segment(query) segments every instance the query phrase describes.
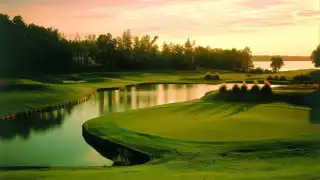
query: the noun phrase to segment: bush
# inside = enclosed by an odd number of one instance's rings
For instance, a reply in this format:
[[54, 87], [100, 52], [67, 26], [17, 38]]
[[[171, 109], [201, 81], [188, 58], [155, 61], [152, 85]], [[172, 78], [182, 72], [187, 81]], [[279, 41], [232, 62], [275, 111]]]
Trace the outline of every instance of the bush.
[[255, 74], [263, 74], [264, 72], [264, 70], [262, 68], [258, 67], [259, 68], [252, 69], [251, 68], [250, 73]]
[[254, 84], [251, 89], [250, 92], [255, 93], [259, 93], [260, 92], [260, 88], [257, 81], [255, 79]]
[[244, 81], [241, 87], [241, 92], [244, 93], [248, 92], [248, 87], [246, 83]]
[[264, 72], [264, 73], [268, 74], [266, 73], [272, 73], [272, 71], [267, 69], [265, 69]]
[[219, 91], [220, 93], [227, 92], [227, 86], [224, 84], [222, 84], [219, 89]]
[[235, 84], [232, 89], [232, 92], [236, 93], [240, 93], [241, 91], [241, 89], [238, 84]]
[[287, 81], [287, 78], [283, 75], [278, 79], [281, 81]]
[[270, 82], [266, 81], [265, 81], [264, 86], [261, 88], [260, 92], [264, 94], [271, 94], [272, 92], [272, 88]]
[[269, 80], [274, 80], [274, 77], [270, 75], [267, 77], [267, 80], [271, 81]]
[[213, 73], [207, 72], [204, 77], [205, 80], [220, 80], [220, 76], [219, 73], [211, 74]]
[[205, 80], [210, 80], [212, 75], [210, 72], [207, 72], [204, 77]]
[[276, 75], [275, 76], [269, 75], [266, 79], [269, 81], [275, 80], [276, 81], [287, 81], [287, 78], [283, 75], [280, 76]]
[[215, 73], [215, 77], [214, 75], [215, 80], [220, 80], [220, 74], [219, 73]]
[[313, 80], [312, 76], [308, 74], [299, 74], [301, 75], [297, 75], [293, 77], [293, 80], [299, 82], [309, 82]]
[[258, 67], [254, 69], [252, 69], [248, 72], [254, 74], [258, 74], [271, 73], [272, 71], [267, 69], [263, 69], [259, 67]]

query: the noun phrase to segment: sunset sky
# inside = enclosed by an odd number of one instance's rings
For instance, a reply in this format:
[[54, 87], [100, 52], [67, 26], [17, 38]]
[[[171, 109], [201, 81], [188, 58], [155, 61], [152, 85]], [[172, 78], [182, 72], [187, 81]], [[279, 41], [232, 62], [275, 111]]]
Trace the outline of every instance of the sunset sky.
[[74, 0], [0, 0], [0, 12], [12, 16], [21, 14], [27, 23], [34, 23], [45, 26], [55, 27], [68, 36], [74, 36], [77, 32], [82, 36], [92, 34], [111, 33], [115, 36], [119, 35], [126, 29], [131, 29], [133, 35], [158, 35], [160, 39], [159, 44], [163, 41], [178, 43], [182, 43], [189, 37], [199, 45], [209, 45], [214, 48], [243, 48], [248, 45], [256, 55], [310, 55], [312, 50], [320, 43], [320, 15], [319, 0], [92, 0], [88, 1]]

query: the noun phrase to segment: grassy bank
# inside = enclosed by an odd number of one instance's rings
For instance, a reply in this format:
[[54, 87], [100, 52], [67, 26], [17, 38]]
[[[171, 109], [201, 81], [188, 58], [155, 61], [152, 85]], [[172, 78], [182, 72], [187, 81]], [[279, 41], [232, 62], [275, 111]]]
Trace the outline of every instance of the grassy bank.
[[[224, 101], [215, 99], [215, 93], [208, 93], [203, 99], [172, 104], [120, 113], [115, 113], [89, 121], [84, 126], [90, 133], [103, 138], [152, 155], [161, 157], [144, 165], [128, 167], [73, 169], [63, 168], [44, 169], [40, 170], [0, 171], [0, 178], [7, 179], [93, 179], [109, 178], [117, 180], [128, 179], [166, 179], [171, 180], [182, 179], [186, 180], [197, 179], [219, 179], [224, 180], [243, 179], [316, 179], [320, 177], [320, 168], [319, 164], [320, 156], [320, 126], [319, 121], [315, 121], [320, 114], [318, 106], [299, 106], [286, 102], [257, 103]], [[282, 90], [277, 92], [278, 94], [289, 93]], [[299, 91], [300, 95], [310, 93]]]
[[[254, 74], [248, 75], [244, 73], [236, 73], [220, 70], [215, 70], [211, 72], [219, 72], [221, 75], [221, 81], [210, 81], [204, 80], [204, 75], [206, 70], [201, 71], [179, 72], [180, 71], [172, 72], [150, 72], [146, 73], [138, 72], [117, 72], [93, 73], [74, 75], [65, 75], [46, 77], [27, 79], [15, 80], [15, 83], [19, 85], [9, 91], [0, 91], [0, 116], [3, 116], [12, 113], [20, 112], [32, 108], [37, 108], [61, 103], [79, 99], [84, 96], [93, 89], [100, 88], [119, 87], [131, 84], [150, 82], [185, 83], [219, 83], [222, 81], [226, 82], [231, 81], [236, 81], [240, 82], [244, 80], [263, 80], [267, 78], [268, 74]], [[297, 71], [289, 71], [284, 73], [289, 79], [298, 74], [311, 72], [313, 70], [299, 70]], [[86, 83], [72, 84], [63, 84], [63, 81], [70, 79], [75, 76], [78, 78], [86, 81]]]
[[7, 91], [0, 92], [0, 117], [9, 114], [13, 114], [19, 112], [25, 111], [31, 109], [49, 106], [52, 105], [64, 103], [73, 100], [77, 100], [87, 95], [91, 88], [81, 87], [77, 87], [57, 85], [38, 83], [33, 81], [29, 81], [28, 84], [24, 84], [19, 87], [21, 88], [14, 89]]

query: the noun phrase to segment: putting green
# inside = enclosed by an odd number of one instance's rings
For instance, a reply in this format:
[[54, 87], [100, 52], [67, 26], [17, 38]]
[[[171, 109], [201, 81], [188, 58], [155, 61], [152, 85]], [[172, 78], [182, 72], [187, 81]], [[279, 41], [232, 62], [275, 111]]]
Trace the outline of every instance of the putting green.
[[310, 123], [310, 109], [303, 107], [296, 107], [282, 103], [268, 104], [255, 104], [234, 103], [218, 101], [208, 102], [198, 100], [192, 102], [182, 103], [175, 105], [170, 105], [133, 111], [122, 113], [116, 113], [87, 122], [88, 126], [95, 124], [102, 128], [101, 131], [112, 123], [122, 128], [132, 131], [142, 133], [173, 139], [193, 141], [244, 141], [255, 140], [280, 139], [300, 136], [307, 134], [320, 133], [320, 125]]

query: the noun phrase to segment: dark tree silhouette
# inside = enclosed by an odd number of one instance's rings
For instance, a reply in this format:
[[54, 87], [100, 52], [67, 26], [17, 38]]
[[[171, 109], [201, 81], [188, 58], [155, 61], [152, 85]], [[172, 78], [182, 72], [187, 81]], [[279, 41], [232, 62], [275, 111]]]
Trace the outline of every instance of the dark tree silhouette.
[[71, 53], [68, 47], [68, 42], [60, 36], [58, 30], [51, 28], [46, 28], [32, 24], [26, 24], [21, 16], [14, 16], [11, 21], [8, 15], [0, 14], [0, 66], [0, 76], [29, 76], [47, 73], [63, 73], [68, 72], [71, 65]]
[[282, 58], [283, 57], [278, 56], [277, 57], [273, 57], [272, 56], [271, 61], [270, 68], [271, 66], [274, 72], [278, 72], [284, 64], [284, 62]]
[[84, 54], [88, 56], [95, 57], [96, 61], [103, 65], [94, 69], [85, 66], [86, 71], [102, 71], [125, 70], [153, 70], [162, 69], [173, 70], [178, 69], [185, 70], [200, 67], [220, 69], [244, 69], [246, 70], [252, 66], [251, 55], [252, 54], [250, 48], [246, 47], [242, 50], [236, 49], [213, 49], [209, 47], [196, 46], [194, 41], [189, 39], [183, 44], [164, 43], [160, 51], [157, 44], [158, 36], [152, 37], [148, 34], [140, 37], [132, 36], [131, 31], [126, 29], [120, 37], [114, 37], [109, 33], [97, 36], [91, 35], [81, 39], [78, 34], [74, 40], [66, 40], [62, 33], [53, 28], [47, 28], [33, 24], [26, 24], [21, 16], [16, 16], [11, 19], [8, 15], [0, 14], [0, 76], [33, 76], [41, 74], [70, 73], [74, 72], [78, 67], [73, 64], [73, 54]]

